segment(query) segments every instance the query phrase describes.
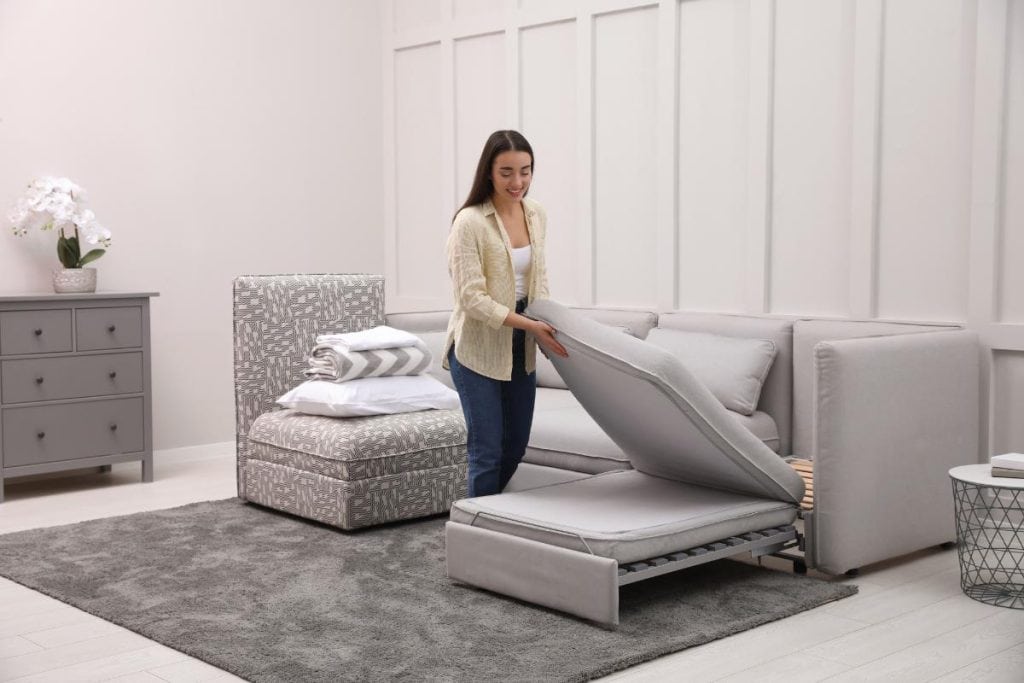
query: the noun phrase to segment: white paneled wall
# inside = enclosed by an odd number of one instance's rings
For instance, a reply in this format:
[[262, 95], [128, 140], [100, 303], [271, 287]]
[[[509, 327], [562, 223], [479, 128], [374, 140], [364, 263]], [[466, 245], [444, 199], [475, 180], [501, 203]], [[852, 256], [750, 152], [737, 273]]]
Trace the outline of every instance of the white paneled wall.
[[657, 57], [657, 7], [595, 16], [593, 35], [593, 113], [594, 131], [593, 154], [593, 232], [594, 264], [593, 277], [596, 300], [606, 305], [644, 307], [654, 307], [657, 303], [657, 271], [650, 266], [657, 261], [656, 71]]
[[[589, 242], [589, 219], [580, 217], [582, 200], [578, 181], [580, 173], [577, 155], [580, 109], [589, 110], [589, 102], [580, 102], [577, 96], [577, 29], [573, 20], [514, 30], [512, 39], [518, 54], [519, 76], [513, 87], [514, 94], [518, 96], [517, 109], [509, 125], [523, 132], [535, 150], [535, 174], [530, 193], [545, 205], [549, 224], [559, 227], [548, 232], [548, 261], [558, 264], [550, 272], [549, 285], [567, 304], [588, 301], [590, 286], [584, 287], [584, 281], [591, 273]], [[459, 189], [464, 197], [468, 186]], [[589, 123], [584, 129], [589, 132]]]
[[999, 298], [998, 316], [1001, 322], [1024, 324], [1024, 6], [1019, 0], [1011, 3], [1010, 20], [1008, 24], [1008, 45], [1010, 57], [1007, 69], [1005, 133], [1005, 171], [1002, 197], [1003, 205], [1000, 259], [998, 272]]
[[959, 322], [977, 330], [985, 342], [991, 450], [1024, 450], [1024, 431], [1013, 418], [1024, 410], [1024, 41], [1024, 1], [1000, 0], [392, 0], [384, 13], [385, 171], [390, 311], [451, 307], [442, 248], [452, 213], [465, 197], [481, 145], [492, 130], [516, 127], [534, 144], [537, 167], [531, 195], [545, 204], [549, 215], [549, 268], [553, 297], [571, 304]]
[[976, 24], [972, 10], [977, 4], [960, 0], [891, 0], [885, 4], [884, 27], [878, 230], [878, 314], [884, 317], [965, 320], [967, 316], [970, 183], [971, 102]]
[[447, 204], [443, 201], [445, 164], [443, 142], [437, 133], [442, 127], [442, 116], [436, 101], [441, 82], [441, 49], [438, 44], [400, 50], [394, 56], [395, 158], [396, 212], [397, 225], [403, 228], [396, 233], [395, 270], [389, 274], [398, 297], [444, 298], [447, 291], [445, 278], [436, 275], [447, 271], [443, 251], [440, 247], [446, 235]]
[[487, 137], [506, 117], [506, 109], [504, 81], [505, 44], [502, 32], [454, 40], [455, 107], [454, 112], [456, 164], [455, 195], [452, 200], [456, 206], [461, 206], [471, 185], [483, 144]]
[[750, 10], [748, 0], [700, 0], [681, 4], [679, 14], [679, 39], [678, 78], [673, 80], [679, 97], [677, 194], [678, 200], [678, 291], [671, 294], [681, 308], [717, 311], [741, 311], [745, 308], [746, 263], [744, 257], [747, 227], [748, 85], [750, 38]]
[[850, 224], [853, 46], [853, 4], [845, 0], [785, 0], [778, 3], [775, 18], [774, 92], [770, 271], [770, 289], [772, 310], [808, 314], [845, 315], [850, 314], [848, 257]]

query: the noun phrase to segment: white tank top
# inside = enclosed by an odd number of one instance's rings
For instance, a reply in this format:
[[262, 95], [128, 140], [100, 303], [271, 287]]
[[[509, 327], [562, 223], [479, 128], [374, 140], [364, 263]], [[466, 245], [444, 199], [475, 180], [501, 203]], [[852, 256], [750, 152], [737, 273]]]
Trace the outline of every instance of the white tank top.
[[512, 259], [515, 277], [515, 290], [516, 300], [518, 301], [526, 297], [528, 293], [528, 280], [532, 259], [532, 248], [530, 244], [526, 246], [512, 249]]

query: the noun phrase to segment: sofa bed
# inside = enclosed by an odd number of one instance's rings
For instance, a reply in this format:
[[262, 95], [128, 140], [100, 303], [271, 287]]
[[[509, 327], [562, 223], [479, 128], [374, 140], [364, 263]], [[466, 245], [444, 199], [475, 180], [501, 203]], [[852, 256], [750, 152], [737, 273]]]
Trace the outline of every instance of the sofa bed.
[[[975, 334], [956, 325], [913, 324], [695, 312], [575, 308], [574, 313], [683, 358], [693, 349], [672, 346], [691, 335], [772, 344], [773, 360], [750, 406], [751, 393], [716, 387], [721, 412], [746, 438], [753, 436], [762, 465], [767, 451], [775, 454], [774, 468], [793, 458], [813, 463], [813, 506], [798, 511], [788, 492], [786, 514], [803, 518], [798, 548], [789, 551], [800, 569], [810, 566], [834, 575], [954, 539], [953, 514], [945, 473], [952, 465], [979, 460], [979, 343]], [[239, 496], [246, 500], [347, 529], [446, 512], [465, 495], [465, 433], [460, 410], [434, 411], [342, 420], [304, 415], [276, 407], [274, 399], [302, 380], [308, 354], [317, 333], [353, 331], [383, 324], [416, 333], [435, 354], [431, 374], [450, 384], [439, 364], [449, 311], [384, 314], [383, 279], [376, 275], [241, 276], [234, 284], [235, 374]], [[577, 482], [580, 491], [617, 477], [662, 476], [632, 462], [636, 457], [592, 417], [549, 360], [539, 358], [537, 406], [528, 454], [506, 492], [534, 490], [564, 482]], [[792, 546], [782, 521], [765, 521], [782, 535], [758, 547]], [[796, 486], [791, 471], [781, 476]], [[628, 565], [633, 556], [612, 559]]]

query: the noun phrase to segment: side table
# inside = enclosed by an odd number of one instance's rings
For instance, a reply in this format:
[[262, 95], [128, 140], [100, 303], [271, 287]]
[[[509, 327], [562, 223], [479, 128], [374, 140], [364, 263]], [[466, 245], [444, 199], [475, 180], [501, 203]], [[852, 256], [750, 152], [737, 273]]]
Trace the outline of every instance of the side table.
[[988, 604], [1017, 609], [1024, 609], [1024, 479], [996, 477], [991, 476], [991, 467], [987, 463], [955, 467], [949, 471], [954, 495], [957, 541], [962, 591], [971, 598]]

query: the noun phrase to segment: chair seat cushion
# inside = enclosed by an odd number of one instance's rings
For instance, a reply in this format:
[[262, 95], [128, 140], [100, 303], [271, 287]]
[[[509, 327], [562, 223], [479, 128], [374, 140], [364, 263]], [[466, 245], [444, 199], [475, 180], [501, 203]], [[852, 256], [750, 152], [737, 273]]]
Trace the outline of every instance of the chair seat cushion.
[[262, 414], [253, 423], [249, 433], [251, 452], [249, 457], [336, 479], [351, 481], [466, 463], [466, 430], [461, 410], [429, 410], [411, 413], [348, 418], [335, 418], [307, 415], [291, 410], [280, 410]]
[[574, 481], [528, 490], [456, 501], [452, 506], [451, 520], [542, 542], [614, 559], [622, 564], [699, 546], [736, 535], [792, 523], [798, 513], [796, 505], [777, 500], [765, 499], [679, 482], [631, 470], [602, 474]]

